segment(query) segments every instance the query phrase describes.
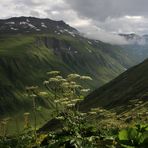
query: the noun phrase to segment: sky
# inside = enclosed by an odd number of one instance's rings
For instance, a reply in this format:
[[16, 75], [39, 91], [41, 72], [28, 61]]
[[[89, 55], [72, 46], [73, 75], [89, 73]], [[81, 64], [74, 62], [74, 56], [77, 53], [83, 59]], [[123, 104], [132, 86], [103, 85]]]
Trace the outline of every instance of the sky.
[[3, 19], [8, 18], [16, 16], [31, 16], [43, 18], [49, 18], [55, 20], [62, 20], [73, 27], [77, 29], [81, 32], [87, 37], [101, 40], [105, 42], [123, 44], [127, 42], [123, 38], [118, 36], [117, 34], [122, 33], [134, 33], [142, 35], [143, 34], [148, 34], [148, 10], [147, 8], [148, 4], [148, 0], [0, 0], [0, 11], [1, 9], [0, 18]]

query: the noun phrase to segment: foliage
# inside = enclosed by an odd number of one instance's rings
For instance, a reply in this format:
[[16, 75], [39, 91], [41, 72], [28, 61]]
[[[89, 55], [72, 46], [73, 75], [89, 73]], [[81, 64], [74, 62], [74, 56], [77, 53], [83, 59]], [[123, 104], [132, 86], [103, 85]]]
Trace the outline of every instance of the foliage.
[[124, 129], [120, 131], [118, 136], [119, 140], [119, 141], [123, 147], [134, 147], [132, 148], [136, 147], [140, 148], [147, 147], [148, 141], [148, 125], [141, 125], [139, 124], [134, 127], [130, 127], [126, 129]]
[[[93, 79], [88, 76], [83, 76], [76, 74], [70, 74], [64, 78], [59, 71], [51, 71], [47, 72], [48, 78], [43, 83], [47, 91], [40, 91], [39, 86], [34, 86], [26, 87], [26, 89], [28, 96], [32, 101], [33, 106], [34, 124], [35, 125], [31, 126], [30, 121], [30, 113], [24, 113], [24, 129], [23, 133], [18, 133], [18, 135], [10, 136], [7, 135], [7, 125], [10, 118], [6, 119], [1, 122], [1, 129], [2, 127], [0, 142], [0, 147], [7, 148], [14, 148], [12, 147], [21, 148], [35, 148], [39, 147], [48, 148], [109, 148], [118, 148], [122, 147], [129, 148], [146, 148], [148, 141], [148, 124], [136, 124], [136, 126], [128, 126], [131, 124], [127, 124], [127, 119], [124, 118], [130, 115], [126, 113], [124, 114], [118, 115], [115, 113], [100, 107], [96, 108], [92, 108], [87, 112], [81, 112], [79, 109], [79, 104], [83, 99], [86, 92], [91, 89], [83, 87], [84, 81], [90, 81]], [[56, 123], [61, 124], [61, 126], [55, 130], [51, 131], [42, 132], [42, 130], [37, 130], [37, 113], [40, 109], [36, 102], [39, 96], [45, 99], [49, 99], [50, 101], [54, 102], [54, 108], [52, 116]], [[141, 114], [138, 114], [138, 122]], [[52, 95], [47, 95], [52, 92]], [[132, 121], [136, 122], [135, 117], [133, 121]]]

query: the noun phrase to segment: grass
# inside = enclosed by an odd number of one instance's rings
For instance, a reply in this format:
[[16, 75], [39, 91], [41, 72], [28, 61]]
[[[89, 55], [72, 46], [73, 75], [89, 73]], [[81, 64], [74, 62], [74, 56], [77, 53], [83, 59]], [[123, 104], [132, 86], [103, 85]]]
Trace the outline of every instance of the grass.
[[108, 108], [109, 109], [113, 108], [121, 111], [122, 110], [126, 110], [128, 105], [130, 104], [130, 101], [137, 99], [140, 101], [141, 99], [143, 102], [147, 102], [147, 96], [148, 98], [147, 92], [148, 76], [147, 78], [148, 72], [148, 68], [147, 70], [148, 64], [148, 60], [145, 60], [144, 62], [136, 66], [131, 68], [125, 72], [123, 73], [113, 80], [100, 88], [96, 90], [86, 97], [86, 99], [82, 103], [82, 107], [84, 110], [92, 107], [103, 106]]
[[[91, 40], [92, 44], [88, 43], [88, 39], [82, 38], [75, 38], [68, 35], [59, 35], [59, 36], [52, 34], [29, 34], [27, 35], [0, 35], [0, 99], [0, 111], [1, 115], [6, 115], [11, 112], [15, 113], [19, 110], [23, 110], [28, 107], [31, 108], [31, 103], [29, 99], [24, 96], [25, 92], [25, 87], [35, 85], [41, 86], [41, 89], [45, 90], [42, 86], [43, 81], [47, 79], [46, 72], [52, 70], [57, 70], [61, 71], [63, 75], [70, 73], [78, 73], [82, 75], [88, 75], [92, 77], [94, 81], [86, 83], [85, 88], [89, 87], [93, 90], [100, 86], [101, 86], [114, 78], [125, 70], [125, 64], [121, 64], [126, 54], [119, 49], [113, 51], [118, 47], [107, 44], [100, 42], [97, 43]], [[131, 66], [135, 63], [127, 57], [127, 61], [126, 65]], [[116, 57], [120, 57], [120, 59]], [[77, 53], [74, 52], [77, 51]]]

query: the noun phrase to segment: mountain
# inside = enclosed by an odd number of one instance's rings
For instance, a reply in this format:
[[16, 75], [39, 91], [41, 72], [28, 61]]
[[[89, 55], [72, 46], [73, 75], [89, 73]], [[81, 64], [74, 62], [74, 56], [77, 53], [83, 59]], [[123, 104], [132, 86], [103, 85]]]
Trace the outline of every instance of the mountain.
[[78, 73], [82, 75], [88, 75], [94, 78], [92, 82], [87, 83], [86, 87], [94, 89], [108, 82], [123, 72], [130, 67], [139, 62], [135, 56], [129, 55], [127, 51], [123, 50], [120, 46], [110, 45], [97, 40], [92, 40], [85, 38], [75, 29], [71, 27], [62, 21], [55, 21], [48, 19], [42, 19], [30, 17], [15, 17], [8, 19], [4, 20], [0, 20], [0, 91], [0, 111], [1, 115], [5, 113], [10, 112], [13, 110], [19, 111], [18, 110], [23, 108], [27, 109], [31, 106], [30, 101], [26, 94], [25, 89], [26, 86], [35, 85], [39, 85], [43, 91], [44, 89], [42, 82], [47, 79], [46, 72], [52, 70], [60, 70], [62, 74], [74, 73]]
[[138, 61], [142, 61], [147, 58], [148, 58], [148, 35], [140, 35], [132, 33], [130, 34], [118, 34], [123, 37], [127, 40], [128, 44], [120, 46], [126, 51], [124, 52], [126, 52], [130, 55], [132, 55], [136, 57], [138, 57], [136, 58], [140, 60]]
[[66, 24], [65, 22], [61, 21], [56, 21], [48, 19], [43, 19], [32, 17], [13, 17], [8, 19], [0, 20], [0, 34], [17, 34], [24, 33], [22, 34], [37, 33], [54, 33], [58, 35], [65, 33], [65, 34], [69, 34], [74, 36], [79, 34], [79, 32], [75, 29]]
[[147, 43], [145, 41], [145, 37], [143, 36], [137, 35], [139, 34], [132, 33], [130, 34], [118, 34], [121, 36], [125, 38], [129, 43], [130, 44], [140, 44], [141, 45]]
[[[130, 108], [131, 110], [131, 106], [129, 107], [127, 106], [131, 103], [130, 102], [134, 101], [138, 102], [139, 100], [143, 101], [144, 104], [147, 105], [146, 107], [148, 107], [147, 100], [148, 98], [148, 91], [147, 87], [148, 83], [148, 59], [146, 60], [140, 64], [131, 68], [125, 72], [120, 75], [116, 78], [110, 82], [101, 87], [102, 88], [97, 89], [88, 95], [84, 101], [82, 102], [81, 107], [84, 111], [85, 109], [87, 110], [93, 107], [103, 106], [104, 107], [111, 109], [120, 110], [124, 111]], [[133, 104], [136, 105], [136, 104], [137, 103]], [[144, 107], [144, 106], [145, 105], [141, 106]]]

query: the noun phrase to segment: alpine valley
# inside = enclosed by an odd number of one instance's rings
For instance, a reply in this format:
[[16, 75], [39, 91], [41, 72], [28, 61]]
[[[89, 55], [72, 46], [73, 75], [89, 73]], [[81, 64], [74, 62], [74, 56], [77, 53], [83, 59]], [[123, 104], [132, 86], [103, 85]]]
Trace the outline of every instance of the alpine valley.
[[131, 52], [134, 50], [125, 50], [125, 47], [108, 44], [97, 40], [93, 40], [83, 37], [80, 32], [73, 28], [68, 25], [62, 21], [55, 21], [48, 19], [44, 19], [29, 17], [16, 17], [4, 20], [0, 20], [0, 97], [0, 111], [1, 115], [8, 112], [16, 111], [19, 109], [25, 108], [29, 101], [26, 97], [25, 86], [37, 85], [41, 86], [43, 82], [46, 78], [46, 72], [52, 70], [60, 70], [63, 74], [74, 73], [78, 73], [82, 75], [88, 75], [92, 77], [93, 81], [87, 85], [93, 90], [98, 87], [108, 82], [126, 70], [130, 67], [140, 62], [145, 58], [145, 54], [141, 57], [137, 58], [139, 53]]
[[[75, 143], [73, 139], [80, 137], [80, 139], [76, 139], [78, 143], [81, 140], [83, 146], [83, 141], [88, 140], [86, 143], [91, 143], [91, 139], [94, 143], [98, 140], [93, 141], [93, 133], [98, 134], [98, 132], [84, 130], [86, 133], [81, 132], [83, 131], [81, 124], [79, 124], [85, 113], [78, 113], [81, 111], [88, 113], [92, 118], [96, 108], [102, 113], [115, 112], [116, 116], [114, 121], [118, 126], [122, 124], [126, 127], [127, 123], [133, 120], [133, 115], [137, 110], [139, 119], [136, 113], [136, 121], [141, 121], [144, 117], [144, 123], [147, 119], [148, 75], [148, 35], [141, 36], [136, 34], [120, 34], [118, 35], [128, 42], [126, 45], [115, 45], [92, 39], [86, 37], [80, 32], [63, 21], [56, 21], [49, 19], [30, 17], [12, 17], [12, 18], [0, 20], [0, 118], [2, 121], [0, 125], [4, 128], [2, 133], [4, 139], [6, 136], [6, 124], [8, 119], [15, 119], [10, 127], [11, 130], [9, 134], [15, 133], [15, 131], [20, 132], [18, 122], [22, 128], [25, 120], [26, 127], [29, 127], [29, 114], [31, 117], [31, 124], [34, 123], [33, 129], [34, 133], [31, 137], [35, 139], [35, 145], [26, 145], [32, 148], [37, 147], [38, 141], [40, 145], [48, 136], [50, 142], [52, 143], [50, 135], [37, 135], [37, 128], [43, 127], [40, 130], [45, 132], [47, 128], [49, 129], [54, 128], [57, 123], [59, 126], [59, 119], [54, 118], [63, 117], [66, 121], [65, 128], [62, 128], [62, 134], [70, 134], [70, 136], [66, 136], [66, 138], [76, 135], [74, 138], [65, 141], [65, 137], [61, 140], [65, 142], [56, 143], [57, 139], [53, 142], [55, 142], [58, 146], [53, 145], [52, 147], [58, 147], [62, 148], [60, 144], [65, 145]], [[113, 136], [109, 139], [114, 144], [116, 142], [122, 147], [122, 142], [133, 143], [129, 146], [145, 144], [145, 136], [138, 144], [133, 142], [137, 138], [129, 140], [127, 135], [123, 136], [119, 134], [119, 141], [116, 141], [117, 137]], [[84, 87], [84, 89], [79, 90], [84, 92], [90, 89], [90, 91], [83, 95], [79, 93], [78, 88], [82, 87], [76, 84], [77, 81], [69, 81], [73, 77], [78, 77], [81, 79], [88, 79], [91, 81], [81, 82]], [[76, 101], [73, 107], [80, 107], [76, 112], [72, 110], [71, 106], [74, 104], [70, 102], [66, 109], [61, 105], [63, 101], [60, 101], [56, 98], [67, 100], [67, 98], [72, 101], [78, 100], [78, 104]], [[100, 121], [105, 121], [103, 117], [108, 117], [108, 115], [100, 114], [90, 122], [91, 118], [89, 118], [89, 122], [92, 126], [92, 122], [101, 126]], [[109, 141], [99, 130], [100, 141], [105, 139], [105, 143]], [[48, 74], [57, 74], [60, 70], [60, 74], [56, 77], [50, 78]], [[54, 82], [54, 87], [50, 88], [48, 86], [50, 82]], [[111, 114], [106, 126], [113, 121], [111, 116]], [[14, 138], [12, 145], [17, 141], [19, 146], [19, 140]], [[120, 118], [125, 119], [125, 122], [117, 120]], [[119, 131], [117, 129], [110, 131], [113, 133]], [[44, 97], [35, 95], [39, 93], [46, 97]], [[29, 139], [31, 144], [34, 143], [27, 137], [24, 138]], [[85, 125], [83, 120], [83, 128], [86, 128]], [[3, 144], [5, 145], [5, 140], [2, 140]], [[71, 100], [75, 96], [77, 99]], [[57, 135], [52, 137], [60, 136], [56, 133]], [[144, 136], [148, 134], [144, 132]], [[65, 90], [63, 89], [68, 84]], [[138, 128], [141, 133], [139, 135], [143, 133]], [[85, 135], [92, 135], [91, 137]], [[67, 124], [69, 124], [67, 129]], [[92, 148], [88, 145], [86, 146]]]

